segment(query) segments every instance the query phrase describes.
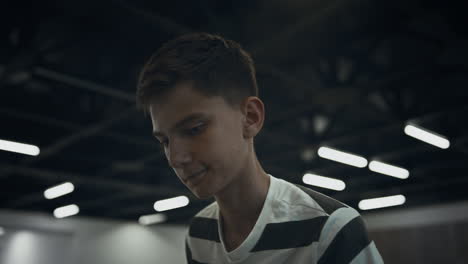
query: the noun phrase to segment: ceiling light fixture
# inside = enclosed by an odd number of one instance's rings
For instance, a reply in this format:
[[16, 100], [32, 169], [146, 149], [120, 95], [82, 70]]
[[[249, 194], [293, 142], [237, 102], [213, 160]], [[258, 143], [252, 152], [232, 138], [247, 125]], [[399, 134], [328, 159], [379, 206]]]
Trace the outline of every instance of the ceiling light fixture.
[[55, 209], [53, 213], [56, 218], [63, 218], [78, 214], [79, 212], [79, 208], [76, 204], [72, 204], [70, 205], [69, 205], [61, 207]]
[[378, 161], [371, 161], [369, 164], [369, 169], [372, 171], [390, 176], [402, 179], [407, 179], [409, 176], [409, 171], [403, 168], [388, 164]]
[[44, 191], [44, 195], [46, 199], [53, 199], [70, 193], [74, 191], [74, 186], [72, 183], [68, 182], [61, 184], [54, 187], [52, 187]]
[[139, 223], [143, 225], [148, 225], [161, 223], [166, 221], [167, 220], [167, 216], [165, 214], [159, 213], [157, 214], [153, 214], [140, 216], [139, 219]]
[[368, 210], [372, 209], [388, 207], [401, 205], [405, 203], [406, 199], [404, 195], [395, 195], [393, 196], [389, 196], [377, 198], [369, 199], [367, 199], [360, 201], [358, 205], [361, 210]]
[[185, 196], [177, 196], [177, 197], [161, 200], [155, 202], [154, 205], [154, 209], [159, 212], [169, 210], [186, 206], [189, 204], [189, 199]]
[[346, 186], [344, 182], [340, 180], [322, 176], [310, 173], [305, 173], [302, 179], [305, 184], [316, 186], [333, 190], [340, 191], [344, 190]]
[[366, 159], [360, 156], [345, 152], [337, 150], [332, 148], [326, 147], [320, 147], [318, 150], [318, 155], [323, 158], [331, 160], [345, 164], [361, 168], [363, 168], [367, 166], [368, 162]]
[[0, 149], [6, 151], [14, 152], [27, 155], [35, 156], [39, 155], [40, 151], [40, 150], [37, 146], [33, 145], [15, 142], [6, 140], [1, 140], [0, 138]]
[[445, 149], [449, 148], [450, 144], [450, 141], [444, 137], [426, 129], [412, 125], [406, 125], [404, 129], [404, 133], [407, 135], [427, 143], [436, 146], [440, 148]]

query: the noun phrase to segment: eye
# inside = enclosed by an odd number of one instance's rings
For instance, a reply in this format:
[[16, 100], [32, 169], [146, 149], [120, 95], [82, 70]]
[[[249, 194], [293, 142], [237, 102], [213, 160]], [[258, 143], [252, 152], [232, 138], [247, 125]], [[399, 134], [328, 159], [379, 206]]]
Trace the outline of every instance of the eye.
[[188, 130], [187, 133], [190, 135], [195, 135], [199, 134], [202, 130], [204, 126], [204, 124], [203, 124], [196, 126]]

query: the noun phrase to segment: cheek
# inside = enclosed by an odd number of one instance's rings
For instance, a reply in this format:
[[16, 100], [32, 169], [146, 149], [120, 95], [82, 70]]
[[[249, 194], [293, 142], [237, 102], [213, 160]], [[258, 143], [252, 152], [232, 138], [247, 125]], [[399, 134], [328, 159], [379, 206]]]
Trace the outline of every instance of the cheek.
[[219, 130], [213, 138], [216, 142], [213, 142], [213, 158], [217, 159], [223, 167], [230, 167], [239, 165], [239, 161], [244, 155], [243, 151], [244, 149], [244, 144], [240, 128], [232, 125], [231, 126], [227, 126]]

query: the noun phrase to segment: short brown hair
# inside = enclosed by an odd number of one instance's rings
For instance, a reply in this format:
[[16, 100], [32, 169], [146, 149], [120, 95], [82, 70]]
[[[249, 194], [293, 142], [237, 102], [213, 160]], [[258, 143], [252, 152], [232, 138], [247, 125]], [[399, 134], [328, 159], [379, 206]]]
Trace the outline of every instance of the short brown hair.
[[246, 96], [258, 96], [258, 90], [253, 59], [239, 44], [231, 40], [226, 40], [220, 36], [206, 33], [190, 33], [167, 42], [151, 56], [141, 71], [137, 87], [137, 106], [147, 112], [151, 101], [159, 98], [168, 93], [178, 82], [191, 81], [195, 90], [206, 96], [221, 96], [231, 107], [236, 108]]

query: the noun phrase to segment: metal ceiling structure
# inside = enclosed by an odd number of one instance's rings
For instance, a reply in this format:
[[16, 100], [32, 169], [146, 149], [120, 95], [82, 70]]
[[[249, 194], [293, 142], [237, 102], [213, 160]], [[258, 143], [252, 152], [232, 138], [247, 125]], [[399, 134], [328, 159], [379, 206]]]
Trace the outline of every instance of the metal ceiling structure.
[[[32, 157], [0, 150], [0, 208], [51, 213], [58, 206], [74, 203], [80, 206], [80, 215], [116, 219], [137, 220], [139, 216], [154, 213], [153, 203], [158, 200], [186, 194], [191, 200], [189, 206], [167, 212], [169, 223], [184, 223], [209, 202], [196, 200], [169, 168], [156, 140], [151, 137], [151, 122], [136, 110], [134, 101], [137, 75], [146, 58], [164, 42], [186, 32], [202, 31], [216, 33], [239, 42], [251, 53], [256, 63], [260, 94], [266, 105], [266, 123], [255, 143], [259, 159], [268, 173], [301, 185], [303, 173], [310, 171], [343, 180], [348, 187], [342, 192], [312, 187], [355, 207], [361, 199], [404, 193], [407, 199], [405, 207], [436, 204], [468, 199], [468, 29], [464, 8], [456, 1], [374, 1], [368, 0], [334, 1], [179, 1], [72, 0], [67, 1], [6, 1], [0, 9], [3, 21], [0, 30], [0, 138], [39, 146], [42, 154]], [[320, 158], [316, 154], [319, 146], [328, 146], [358, 154], [370, 160], [376, 159], [408, 169], [411, 177], [404, 180], [375, 173], [366, 168], [356, 168]], [[450, 149], [440, 149], [404, 135], [403, 128], [408, 123], [413, 123], [443, 135], [451, 141]], [[44, 189], [66, 181], [76, 184], [74, 193], [52, 200], [44, 199]]]

